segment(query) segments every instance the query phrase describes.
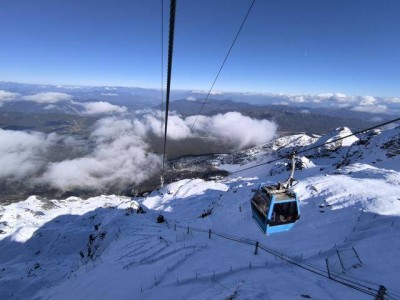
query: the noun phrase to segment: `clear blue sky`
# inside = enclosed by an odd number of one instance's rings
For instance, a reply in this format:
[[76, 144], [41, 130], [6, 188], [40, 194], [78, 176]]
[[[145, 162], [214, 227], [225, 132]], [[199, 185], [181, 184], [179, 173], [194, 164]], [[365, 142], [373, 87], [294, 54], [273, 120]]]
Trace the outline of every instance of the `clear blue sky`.
[[[400, 0], [257, 0], [253, 10], [214, 89], [223, 91], [302, 93], [342, 92], [347, 94], [385, 96], [400, 96]], [[37, 83], [88, 85], [117, 85], [160, 88], [160, 30], [161, 0], [67, 0], [14, 0], [2, 1], [0, 12], [0, 80]], [[176, 32], [172, 89], [208, 89], [252, 0], [177, 0]], [[167, 44], [167, 32], [169, 1], [165, 0], [165, 53]]]

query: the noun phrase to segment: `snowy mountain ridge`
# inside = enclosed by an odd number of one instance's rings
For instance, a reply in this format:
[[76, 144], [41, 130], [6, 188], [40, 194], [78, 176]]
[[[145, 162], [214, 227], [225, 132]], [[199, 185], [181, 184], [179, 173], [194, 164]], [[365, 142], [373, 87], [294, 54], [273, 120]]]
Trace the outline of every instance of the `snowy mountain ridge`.
[[[369, 299], [376, 295], [381, 284], [387, 289], [385, 299], [400, 299], [398, 280], [400, 238], [400, 126], [389, 130], [376, 131], [308, 152], [297, 160], [295, 177], [299, 182], [293, 187], [300, 199], [301, 219], [291, 231], [267, 236], [263, 235], [252, 219], [249, 201], [254, 189], [262, 182], [275, 183], [288, 177], [286, 161], [260, 166], [217, 180], [185, 179], [170, 184], [146, 196], [133, 199], [114, 195], [104, 195], [83, 200], [76, 197], [59, 200], [32, 196], [20, 202], [0, 207], [0, 299], [152, 299], [157, 298], [174, 299]], [[230, 155], [221, 155], [217, 160], [220, 168], [235, 171], [280, 157], [285, 157], [294, 150], [305, 149], [350, 133], [347, 128], [340, 128], [320, 138], [301, 135], [280, 138], [265, 145]], [[261, 250], [255, 255], [254, 246], [233, 241], [214, 234], [219, 232], [227, 236], [257, 241], [275, 251], [325, 273], [328, 267], [335, 280], [350, 280], [371, 288], [371, 294], [366, 294], [332, 280], [317, 275]], [[168, 222], [157, 224], [156, 219], [161, 212]], [[135, 213], [139, 205], [145, 210], [145, 214]]]

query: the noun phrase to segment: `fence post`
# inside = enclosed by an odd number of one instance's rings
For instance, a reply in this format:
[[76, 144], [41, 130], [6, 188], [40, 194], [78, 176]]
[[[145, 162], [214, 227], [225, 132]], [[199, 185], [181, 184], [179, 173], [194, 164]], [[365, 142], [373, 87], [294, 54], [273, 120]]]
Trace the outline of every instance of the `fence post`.
[[326, 265], [329, 279], [330, 277], [331, 279], [331, 276], [329, 266], [328, 260], [326, 257]]
[[353, 246], [352, 248], [360, 263], [362, 264], [362, 262], [357, 252]]
[[257, 255], [258, 253], [259, 242], [257, 241], [256, 240], [254, 255]]
[[187, 234], [189, 234], [189, 225], [187, 228]]
[[343, 270], [345, 270], [345, 267], [344, 266], [340, 255], [338, 249], [336, 249], [337, 254], [341, 265]]
[[174, 231], [176, 231], [176, 224], [174, 224]]
[[376, 295], [375, 298], [375, 300], [384, 300], [386, 295], [386, 291], [387, 289], [382, 285], [380, 285]]
[[211, 229], [210, 228], [208, 233], [210, 234], [208, 236], [210, 240], [211, 238]]

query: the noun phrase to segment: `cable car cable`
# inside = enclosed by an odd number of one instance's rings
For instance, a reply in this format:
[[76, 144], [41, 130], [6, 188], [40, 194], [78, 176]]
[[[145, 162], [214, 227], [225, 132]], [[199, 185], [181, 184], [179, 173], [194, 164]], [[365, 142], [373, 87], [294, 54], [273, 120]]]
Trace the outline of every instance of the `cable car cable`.
[[162, 169], [162, 176], [164, 176], [165, 172], [166, 149], [167, 143], [168, 114], [169, 110], [170, 94], [171, 77], [172, 69], [173, 50], [174, 36], [175, 22], [176, 4], [176, 0], [171, 0], [170, 5], [170, 14], [169, 33], [169, 37], [168, 58], [167, 81], [166, 100], [165, 117], [164, 140], [163, 150]]
[[209, 90], [207, 95], [203, 101], [202, 105], [191, 127], [190, 128], [189, 133], [186, 138], [187, 139], [192, 131], [197, 121], [199, 116], [204, 108], [205, 104], [209, 97], [213, 89], [215, 84], [218, 79], [221, 72], [232, 50], [247, 19], [253, 7], [256, 0], [253, 0], [249, 8], [248, 9], [246, 14], [235, 36], [234, 40], [233, 40], [229, 49], [226, 55], [212, 84]]
[[[342, 140], [346, 138], [370, 131], [377, 128], [393, 123], [400, 121], [400, 118], [396, 118], [396, 119], [385, 122], [366, 129], [360, 130], [348, 135], [336, 139], [331, 141], [328, 141], [324, 143], [314, 146], [310, 148], [299, 151], [296, 151], [296, 154], [299, 154], [304, 153], [309, 151], [323, 146], [329, 144]], [[276, 159], [265, 162], [249, 167], [239, 170], [230, 173], [230, 174], [234, 174], [238, 173], [264, 165], [273, 163], [281, 160], [286, 159], [286, 157], [282, 157]]]
[[[163, 121], [162, 114], [164, 107], [164, 100], [163, 102], [164, 94], [164, 42], [164, 0], [161, 0], [161, 29], [160, 27], [161, 33], [161, 55], [160, 59], [161, 63], [161, 83], [160, 81], [161, 90], [160, 99], [161, 97], [160, 118], [160, 136], [161, 150], [163, 147]], [[161, 187], [163, 187], [164, 183], [164, 167], [162, 164], [161, 168], [161, 172], [160, 177]]]
[[162, 114], [164, 103], [163, 99], [164, 97], [164, 49], [164, 0], [161, 0], [161, 58], [160, 56], [161, 64], [161, 80], [160, 84], [161, 88], [161, 112], [160, 116], [161, 120], [161, 133], [160, 137], [164, 136], [163, 135], [163, 129]]
[[325, 143], [321, 145], [317, 145], [312, 147], [308, 149], [305, 149], [301, 151], [297, 151], [298, 154], [302, 153], [321, 147], [321, 146], [326, 144], [333, 143], [340, 140], [363, 133], [367, 132], [372, 130], [395, 122], [400, 121], [400, 118], [396, 118], [398, 119], [391, 120], [380, 124], [363, 130], [360, 130], [346, 136], [338, 138], [332, 141], [328, 142]]

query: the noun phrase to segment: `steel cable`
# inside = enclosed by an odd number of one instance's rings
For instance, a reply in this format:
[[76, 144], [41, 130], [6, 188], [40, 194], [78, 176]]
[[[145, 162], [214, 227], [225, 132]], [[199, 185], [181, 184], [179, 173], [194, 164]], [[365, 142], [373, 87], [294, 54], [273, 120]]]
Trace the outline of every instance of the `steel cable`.
[[235, 36], [234, 40], [233, 40], [229, 49], [225, 57], [209, 90], [207, 94], [207, 95], [203, 101], [202, 105], [191, 127], [190, 128], [188, 136], [185, 138], [187, 139], [192, 131], [197, 121], [199, 116], [204, 108], [205, 104], [209, 97], [213, 89], [215, 84], [218, 79], [231, 52], [238, 38], [241, 31], [244, 26], [249, 15], [254, 5], [255, 1], [256, 0], [253, 0], [249, 8], [248, 9], [246, 14]]
[[[366, 129], [361, 130], [345, 136], [317, 145], [310, 148], [299, 151], [296, 151], [296, 154], [299, 154], [307, 152], [314, 149], [319, 148], [325, 145], [337, 142], [346, 138], [370, 131], [381, 127], [387, 125], [400, 121], [400, 118], [396, 118], [396, 119], [385, 122]], [[238, 170], [230, 173], [231, 174], [235, 174], [264, 165], [273, 163], [281, 160], [286, 159], [286, 157], [283, 157], [265, 162], [249, 167]]]

